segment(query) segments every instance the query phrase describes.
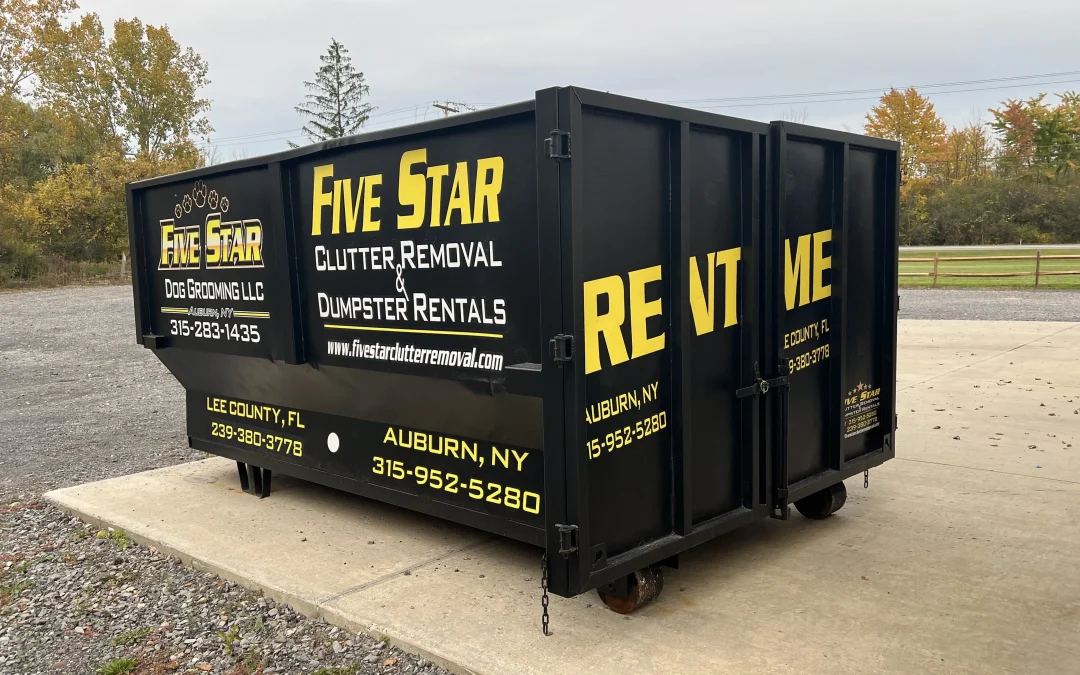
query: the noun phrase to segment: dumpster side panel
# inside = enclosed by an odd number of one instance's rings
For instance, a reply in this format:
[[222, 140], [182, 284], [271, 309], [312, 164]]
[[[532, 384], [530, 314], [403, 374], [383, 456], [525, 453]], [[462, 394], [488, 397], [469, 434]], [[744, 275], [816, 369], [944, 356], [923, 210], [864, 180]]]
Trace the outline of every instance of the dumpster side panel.
[[885, 317], [886, 281], [887, 199], [886, 154], [866, 149], [851, 148], [848, 157], [847, 201], [848, 205], [844, 340], [844, 401], [842, 431], [844, 460], [850, 460], [883, 447], [883, 434], [890, 432], [890, 425], [880, 406], [882, 389], [889, 386], [884, 355], [890, 347]]
[[[531, 103], [476, 117], [474, 123], [440, 122], [415, 133], [376, 134], [258, 163], [155, 180], [132, 188], [131, 211], [139, 215], [146, 273], [135, 280], [146, 297], [158, 296], [141, 332], [157, 334], [144, 341], [187, 389], [188, 434], [192, 446], [535, 543], [544, 543], [544, 473], [540, 335], [535, 123]], [[167, 310], [172, 306], [190, 313], [191, 333]], [[230, 331], [224, 324], [241, 319], [259, 332]]]
[[144, 332], [164, 336], [172, 347], [233, 355], [270, 358], [279, 319], [272, 292], [274, 268], [286, 264], [274, 249], [273, 237], [282, 230], [280, 223], [274, 216], [270, 199], [278, 193], [265, 166], [206, 178], [149, 187], [140, 193], [144, 250], [141, 259], [149, 282], [144, 301], [150, 307], [150, 326], [144, 326]]
[[781, 267], [780, 289], [783, 318], [781, 342], [782, 358], [790, 373], [788, 478], [793, 483], [825, 470], [828, 465], [828, 443], [830, 408], [830, 372], [827, 360], [832, 357], [832, 335], [830, 331], [832, 280], [832, 237], [834, 214], [834, 149], [826, 144], [789, 137], [787, 141], [784, 223], [779, 260]]
[[719, 129], [691, 127], [689, 138], [689, 171], [683, 178], [690, 196], [689, 259], [681, 262], [687, 290], [680, 302], [681, 319], [687, 329], [690, 347], [688, 351], [689, 400], [682, 402], [690, 417], [690, 465], [693, 523], [699, 523], [744, 505], [746, 482], [753, 479], [745, 470], [753, 455], [744, 445], [743, 401], [736, 399], [733, 393], [746, 383], [747, 373], [743, 330], [755, 311], [747, 269], [749, 261], [742, 258], [755, 250], [744, 225], [748, 204], [745, 199], [747, 153], [750, 149], [746, 135]]
[[586, 401], [587, 436], [589, 520], [592, 545], [601, 547], [592, 555], [612, 556], [672, 532], [671, 370], [666, 314], [672, 313], [668, 264], [670, 231], [669, 186], [669, 128], [660, 120], [627, 116], [585, 108], [581, 132], [575, 135], [573, 160], [582, 166], [582, 219], [574, 225], [583, 229]]
[[772, 441], [774, 506], [784, 518], [788, 501], [795, 501], [892, 458], [895, 403], [896, 286], [896, 228], [898, 148], [895, 143], [786, 123], [773, 123], [773, 211], [770, 229], [779, 246], [771, 258], [779, 358], [771, 371], [789, 376], [790, 388], [785, 398], [776, 398], [765, 405], [780, 434]]
[[300, 276], [309, 358], [321, 364], [382, 370], [426, 376], [484, 380], [500, 379], [506, 367], [540, 361], [534, 116], [518, 115], [487, 123], [340, 150], [305, 159], [292, 165]]
[[567, 179], [561, 199], [571, 208], [562, 225], [572, 247], [562, 262], [574, 271], [565, 278], [575, 309], [573, 377], [566, 399], [582, 402], [567, 421], [567, 511], [572, 533], [564, 533], [561, 549], [549, 549], [549, 556], [568, 553], [572, 570], [569, 588], [552, 587], [556, 593], [575, 593], [615, 581], [629, 572], [664, 561], [673, 564], [680, 552], [765, 514], [764, 502], [759, 503], [757, 398], [737, 396], [737, 391], [752, 383], [758, 340], [756, 278], [759, 233], [761, 145], [767, 126], [584, 90], [560, 90], [560, 128], [570, 134], [570, 156], [560, 161]]
[[201, 442], [270, 457], [290, 466], [286, 473], [301, 469], [346, 481], [359, 488], [401, 492], [429, 500], [435, 513], [446, 507], [464, 509], [535, 528], [542, 528], [543, 466], [538, 447], [496, 445], [481, 439], [388, 425], [191, 391], [187, 392], [187, 412], [189, 427]]

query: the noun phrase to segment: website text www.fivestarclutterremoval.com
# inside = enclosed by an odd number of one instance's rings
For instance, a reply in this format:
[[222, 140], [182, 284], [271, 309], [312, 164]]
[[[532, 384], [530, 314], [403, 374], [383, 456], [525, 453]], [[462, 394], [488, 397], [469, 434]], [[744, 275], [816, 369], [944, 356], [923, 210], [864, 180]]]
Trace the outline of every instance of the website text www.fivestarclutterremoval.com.
[[503, 367], [503, 354], [480, 352], [475, 348], [471, 350], [453, 350], [422, 348], [412, 345], [372, 343], [367, 343], [360, 340], [346, 341], [332, 341], [328, 342], [327, 351], [329, 355], [391, 362], [469, 368], [493, 371], [501, 371]]

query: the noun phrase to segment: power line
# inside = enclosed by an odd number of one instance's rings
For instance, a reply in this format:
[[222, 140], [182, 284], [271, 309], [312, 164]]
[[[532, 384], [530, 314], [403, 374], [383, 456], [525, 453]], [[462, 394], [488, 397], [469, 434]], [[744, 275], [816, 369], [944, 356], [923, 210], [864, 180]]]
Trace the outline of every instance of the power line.
[[995, 163], [1009, 163], [1026, 164], [1032, 166], [1051, 166], [1062, 161], [1067, 161], [1069, 157], [1046, 158], [1031, 156], [1020, 156], [1006, 152], [1005, 154], [1000, 154], [983, 157], [978, 159], [970, 158], [934, 159], [923, 160], [917, 163], [929, 165], [952, 164], [966, 164], [973, 165]]
[[[822, 99], [798, 101], [791, 101], [756, 103], [724, 104], [696, 107], [703, 109], [773, 106], [780, 105], [806, 105], [820, 103], [873, 100], [879, 100], [881, 96], [869, 96], [867, 97], [854, 97], [831, 99]], [[936, 95], [1008, 89], [1026, 85], [1014, 85], [994, 87], [986, 87], [938, 91], [930, 92]], [[1065, 84], [1080, 82], [1079, 79], [1037, 83], [1041, 85]]]
[[[372, 124], [365, 124], [360, 133], [400, 123], [427, 121], [430, 111], [428, 103], [388, 112], [384, 114], [398, 113], [412, 111], [408, 114], [401, 115], [388, 119], [380, 120]], [[287, 140], [287, 136], [303, 130], [301, 129], [295, 129], [276, 132], [268, 132], [262, 135], [275, 134], [280, 137], [261, 138], [257, 140], [250, 141], [242, 139], [225, 142], [212, 142], [208, 144], [199, 144], [202, 148], [207, 149], [283, 140]], [[452, 103], [469, 111], [474, 109], [472, 105], [467, 103]], [[425, 111], [422, 116], [418, 116], [419, 111]]]
[[266, 136], [274, 136], [293, 133], [303, 130], [301, 128], [295, 128], [269, 132], [263, 132], [245, 135], [226, 137], [211, 138], [207, 142], [211, 144], [217, 144], [231, 141], [244, 140]]
[[[212, 142], [208, 144], [197, 144], [201, 149], [208, 150], [240, 145], [251, 145], [268, 142], [274, 142], [288, 140], [296, 142], [295, 138], [290, 138], [302, 129], [286, 130], [278, 132], [269, 132], [277, 135], [273, 137], [261, 138], [250, 140], [239, 139], [226, 142]], [[370, 125], [365, 125], [359, 133], [403, 122], [416, 121], [416, 115], [408, 114], [386, 120], [382, 120]], [[427, 103], [420, 106], [416, 106], [415, 109], [426, 109]], [[412, 110], [415, 108], [407, 108], [401, 110]], [[425, 120], [426, 116], [420, 120]]]
[[718, 98], [673, 100], [662, 102], [687, 104], [694, 103], [714, 103], [810, 97], [834, 96], [873, 93], [895, 89], [929, 89], [942, 87], [963, 86], [1011, 81], [1080, 75], [1080, 71], [1071, 71], [1034, 75], [1025, 75], [997, 78], [928, 84], [912, 85], [905, 87], [883, 87], [866, 89], [802, 93]]
[[[264, 132], [235, 136], [213, 138], [208, 141], [208, 145], [232, 145], [231, 141], [243, 141], [253, 138], [259, 138], [265, 136], [279, 136], [298, 133], [304, 129], [302, 127], [269, 132]], [[402, 108], [386, 111], [375, 112], [369, 115], [369, 119], [409, 111], [419, 110], [426, 107], [429, 104], [426, 102]]]
[[[916, 85], [905, 87], [883, 87], [866, 89], [753, 96], [698, 99], [660, 100], [656, 102], [682, 105], [706, 103], [717, 103], [717, 105], [693, 105], [697, 108], [704, 109], [789, 105], [793, 106], [820, 103], [872, 100], [880, 99], [880, 93], [893, 89], [931, 89], [943, 87], [1000, 82], [1010, 82], [1076, 75], [1080, 75], [1080, 71], [1066, 71], [1058, 73], [1014, 76], [1009, 77]], [[1007, 89], [1019, 87], [1064, 84], [1080, 82], [1080, 78], [1045, 82], [1018, 82], [1014, 84], [992, 87], [979, 87], [929, 92], [933, 94], [948, 94]], [[846, 96], [843, 98], [796, 100], [791, 99], [822, 96]], [[862, 97], [851, 97], [846, 95], [872, 93], [878, 95]], [[498, 104], [484, 103], [477, 103], [476, 106], [487, 107]], [[740, 103], [747, 101], [763, 101], [752, 103]], [[785, 99], [780, 102], [774, 99]]]

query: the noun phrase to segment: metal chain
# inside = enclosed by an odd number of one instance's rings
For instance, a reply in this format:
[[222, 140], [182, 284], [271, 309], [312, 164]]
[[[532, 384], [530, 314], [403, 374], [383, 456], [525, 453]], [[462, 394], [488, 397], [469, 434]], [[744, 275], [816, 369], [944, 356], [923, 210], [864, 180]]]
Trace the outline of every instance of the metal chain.
[[869, 471], [865, 469], [864, 474], [864, 489], [868, 488], [868, 481]]
[[542, 607], [542, 625], [543, 633], [546, 637], [552, 635], [549, 626], [549, 607], [548, 584], [548, 573], [547, 556], [546, 552], [542, 557], [541, 563], [542, 571], [541, 583], [542, 593], [541, 603]]

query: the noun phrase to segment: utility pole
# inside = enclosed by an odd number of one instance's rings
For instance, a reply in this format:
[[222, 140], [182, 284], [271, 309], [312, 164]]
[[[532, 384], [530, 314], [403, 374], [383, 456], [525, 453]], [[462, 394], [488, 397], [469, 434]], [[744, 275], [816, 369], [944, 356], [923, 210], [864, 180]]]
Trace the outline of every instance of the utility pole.
[[444, 103], [439, 103], [437, 102], [433, 103], [433, 107], [443, 110], [444, 117], [448, 117], [450, 113], [460, 113], [460, 107], [455, 103], [448, 101]]
[[452, 113], [459, 113], [463, 111], [474, 111], [476, 108], [466, 103], [450, 101], [445, 101], [441, 103], [437, 102], [432, 104], [434, 108], [442, 109], [444, 117], [448, 117]]

